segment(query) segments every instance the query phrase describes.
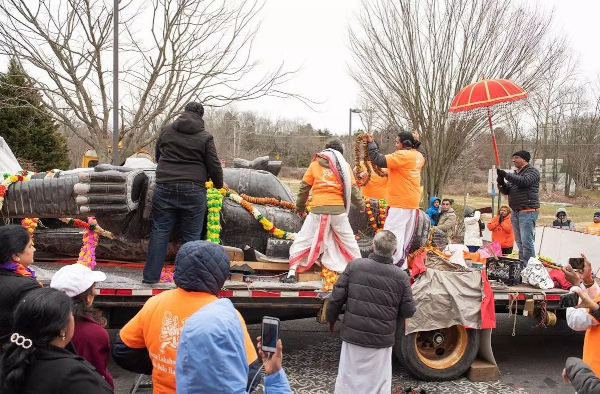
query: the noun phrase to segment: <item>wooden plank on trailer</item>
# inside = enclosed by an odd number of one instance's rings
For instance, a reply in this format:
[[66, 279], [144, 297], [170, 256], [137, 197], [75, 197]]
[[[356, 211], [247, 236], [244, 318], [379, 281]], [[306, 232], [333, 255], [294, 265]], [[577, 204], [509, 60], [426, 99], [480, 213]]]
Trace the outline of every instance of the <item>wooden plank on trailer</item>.
[[258, 262], [242, 261], [231, 261], [230, 268], [234, 268], [236, 266], [242, 266], [245, 264], [255, 270], [268, 271], [278, 271], [282, 272], [289, 271], [289, 265], [286, 263], [278, 263]]

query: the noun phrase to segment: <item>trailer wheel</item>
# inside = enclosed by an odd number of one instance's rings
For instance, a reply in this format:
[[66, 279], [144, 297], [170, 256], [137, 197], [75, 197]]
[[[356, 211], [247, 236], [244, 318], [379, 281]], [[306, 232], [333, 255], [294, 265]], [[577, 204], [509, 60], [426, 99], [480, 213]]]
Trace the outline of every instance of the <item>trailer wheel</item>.
[[465, 373], [476, 358], [479, 348], [480, 330], [468, 329], [458, 325], [452, 327], [403, 335], [404, 326], [397, 333], [397, 339], [394, 350], [402, 365], [418, 378], [427, 381], [440, 381], [456, 379]]

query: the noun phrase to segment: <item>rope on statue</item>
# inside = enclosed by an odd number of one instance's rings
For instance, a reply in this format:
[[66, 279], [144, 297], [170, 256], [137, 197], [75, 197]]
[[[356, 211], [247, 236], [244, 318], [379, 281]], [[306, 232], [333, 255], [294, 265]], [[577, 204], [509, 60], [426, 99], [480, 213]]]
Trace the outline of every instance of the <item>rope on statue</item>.
[[[372, 163], [368, 154], [367, 141], [367, 134], [358, 134], [354, 143], [354, 151], [355, 161], [353, 171], [357, 184], [360, 187], [367, 185], [370, 180], [373, 171], [381, 177], [387, 177], [388, 175], [386, 171]], [[367, 172], [367, 176], [363, 179], [359, 176], [363, 171], [361, 165], [361, 161], [363, 162]], [[361, 156], [361, 147], [363, 148]]]
[[[513, 327], [512, 336], [516, 336], [516, 327], [518, 308], [518, 298], [519, 294], [520, 293], [516, 292], [514, 293], [510, 293], [509, 296], [509, 318], [514, 315]], [[514, 305], [514, 313], [513, 310], [513, 303]]]

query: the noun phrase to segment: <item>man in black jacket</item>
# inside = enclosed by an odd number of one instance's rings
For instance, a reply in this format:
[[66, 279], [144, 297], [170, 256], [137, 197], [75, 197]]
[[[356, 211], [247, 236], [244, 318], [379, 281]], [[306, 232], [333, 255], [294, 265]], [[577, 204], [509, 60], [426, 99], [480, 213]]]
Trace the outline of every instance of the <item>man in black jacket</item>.
[[327, 306], [326, 317], [331, 324], [336, 322], [344, 304], [347, 304], [340, 336], [343, 340], [338, 373], [336, 381], [335, 393], [355, 393], [390, 392], [392, 372], [391, 360], [397, 324], [397, 320], [409, 318], [415, 313], [416, 307], [412, 292], [408, 275], [400, 268], [393, 264], [393, 256], [397, 246], [397, 239], [391, 231], [381, 230], [375, 236], [373, 241], [374, 251], [368, 258], [361, 258], [351, 261], [335, 285]]
[[155, 185], [152, 203], [152, 226], [143, 278], [143, 283], [158, 283], [166, 255], [170, 235], [177, 219], [179, 218], [181, 227], [183, 243], [201, 239], [206, 209], [206, 191], [205, 184], [210, 178], [217, 189], [223, 187], [223, 173], [212, 135], [205, 130], [203, 118], [204, 109], [201, 103], [191, 102], [185, 106], [185, 112], [176, 120], [162, 129], [156, 144], [155, 157], [157, 164]]
[[500, 192], [508, 196], [510, 209], [514, 210], [511, 215], [511, 222], [513, 229], [515, 238], [519, 251], [519, 258], [524, 265], [526, 265], [530, 257], [535, 257], [534, 238], [536, 221], [539, 214], [539, 190], [540, 174], [537, 169], [529, 165], [530, 157], [530, 153], [521, 149], [513, 154], [512, 161], [517, 170], [513, 173], [509, 173], [501, 169], [497, 169], [497, 180]]

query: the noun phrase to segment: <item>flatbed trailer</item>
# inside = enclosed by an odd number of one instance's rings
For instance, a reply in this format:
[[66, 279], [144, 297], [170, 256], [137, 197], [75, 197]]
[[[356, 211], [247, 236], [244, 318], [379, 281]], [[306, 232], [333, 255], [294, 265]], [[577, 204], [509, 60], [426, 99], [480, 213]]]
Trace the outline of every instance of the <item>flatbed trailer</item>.
[[[459, 325], [448, 328], [405, 335], [402, 327], [397, 330], [394, 352], [401, 362], [411, 373], [424, 380], [451, 380], [463, 374], [471, 367], [476, 356], [495, 364], [491, 344], [491, 330], [468, 329]], [[221, 290], [219, 296], [229, 298], [244, 317], [248, 324], [260, 322], [264, 315], [277, 317], [283, 320], [314, 317], [324, 323], [324, 311], [330, 292], [321, 290], [322, 285], [320, 281], [285, 283], [277, 281], [260, 281], [248, 282], [227, 280]], [[97, 284], [94, 305], [101, 310], [107, 319], [109, 328], [120, 328], [133, 317], [150, 297], [175, 287], [174, 283], [141, 284], [143, 264], [129, 263], [105, 263], [99, 262], [95, 268], [106, 273], [107, 280]], [[559, 318], [564, 317], [564, 312], [559, 309], [560, 296], [567, 291], [559, 289], [541, 290], [528, 285], [503, 286], [492, 282], [496, 313], [512, 313], [528, 315], [551, 325]], [[38, 262], [33, 265], [38, 278], [45, 286], [49, 285], [52, 275], [62, 266], [73, 261]], [[542, 319], [548, 312], [555, 315], [551, 318]]]

